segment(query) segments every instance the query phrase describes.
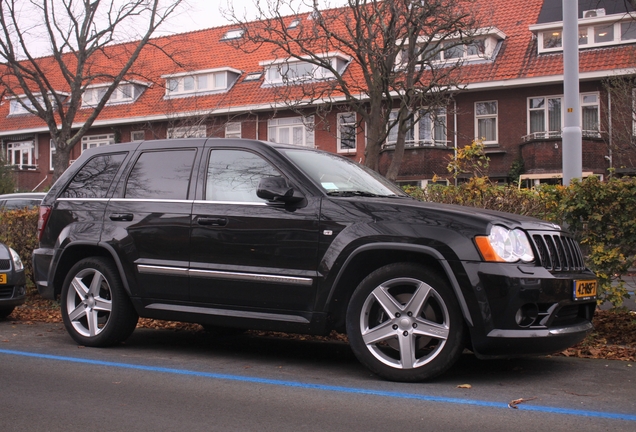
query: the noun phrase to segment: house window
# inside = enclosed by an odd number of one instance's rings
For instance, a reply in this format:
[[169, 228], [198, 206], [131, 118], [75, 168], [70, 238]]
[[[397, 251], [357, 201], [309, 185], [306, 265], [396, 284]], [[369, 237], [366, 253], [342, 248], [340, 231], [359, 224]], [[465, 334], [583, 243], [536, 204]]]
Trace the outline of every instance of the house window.
[[[9, 114], [12, 115], [29, 114], [30, 112], [28, 109], [34, 110], [34, 107], [30, 100], [26, 98], [21, 98], [20, 100], [16, 99], [10, 99], [10, 107]], [[26, 105], [26, 107], [22, 105]]]
[[210, 70], [208, 71], [200, 71], [195, 73], [163, 76], [166, 80], [166, 96], [167, 98], [207, 94], [225, 91], [236, 81], [240, 75], [240, 71], [230, 70]]
[[494, 144], [498, 143], [498, 129], [497, 125], [498, 119], [498, 105], [497, 101], [488, 101], [486, 102], [476, 102], [475, 107], [476, 129], [475, 134], [476, 138], [481, 140], [485, 144]]
[[25, 168], [36, 168], [34, 162], [33, 154], [34, 152], [34, 141], [24, 141], [22, 142], [11, 142], [7, 143], [7, 163], [10, 165], [15, 165], [20, 167], [20, 169]]
[[[409, 120], [407, 125], [408, 129], [405, 140], [406, 147], [441, 145], [439, 146], [446, 146], [447, 141], [446, 126], [446, 109], [437, 109], [431, 112], [421, 111], [418, 121]], [[398, 125], [396, 124], [391, 127], [387, 140], [387, 145], [392, 146], [397, 142], [398, 129]], [[392, 111], [390, 115], [391, 123], [395, 122], [398, 115], [398, 111]]]
[[337, 115], [338, 128], [337, 133], [337, 151], [342, 153], [355, 152], [356, 150], [356, 113], [341, 113]]
[[[629, 14], [613, 14], [609, 15], [590, 16], [579, 20], [578, 33], [578, 43], [580, 48], [589, 48], [598, 46], [619, 45], [636, 41], [636, 24], [633, 19]], [[563, 43], [562, 24], [558, 22], [557, 27], [548, 28], [556, 24], [539, 24], [530, 26], [530, 31], [537, 31], [539, 53], [557, 51], [562, 51], [563, 47]]]
[[195, 126], [189, 126], [168, 128], [167, 133], [167, 138], [171, 139], [180, 138], [203, 138], [207, 137], [207, 127], [204, 125], [197, 125]]
[[115, 138], [114, 134], [103, 134], [101, 135], [94, 135], [86, 136], [82, 137], [82, 152], [88, 149], [105, 145], [110, 145], [115, 143]]
[[[562, 104], [563, 96], [553, 96], [551, 97], [533, 97], [528, 99], [528, 137], [532, 139], [541, 138], [560, 137], [563, 123], [564, 122]], [[580, 94], [581, 116], [581, 125], [584, 136], [599, 136], [599, 97], [598, 93]]]
[[[136, 86], [130, 83], [126, 83], [118, 86], [113, 92], [105, 105], [113, 105], [133, 102], [141, 93], [141, 86]], [[83, 107], [92, 107], [98, 105], [108, 90], [108, 85], [97, 87], [90, 87], [86, 89], [82, 97], [82, 103]]]
[[242, 123], [240, 122], [227, 122], [225, 128], [225, 138], [241, 138], [241, 133]]
[[244, 29], [235, 29], [227, 31], [221, 39], [222, 40], [227, 40], [238, 39], [242, 37], [244, 33]]
[[56, 153], [56, 148], [53, 140], [50, 140], [49, 162], [49, 170], [52, 171], [54, 170], [53, 162], [54, 156]]
[[314, 147], [314, 122], [313, 115], [309, 117], [297, 117], [273, 119], [268, 120], [268, 140], [272, 142], [296, 145], [307, 147]]
[[[329, 79], [333, 78], [334, 74], [330, 69], [305, 61], [290, 59], [277, 61], [261, 63], [265, 65], [265, 84], [282, 84], [290, 82], [296, 82]], [[349, 58], [340, 54], [332, 55], [328, 59], [331, 67], [340, 74], [344, 71], [349, 62]]]
[[142, 131], [131, 131], [131, 141], [141, 141], [145, 140], [145, 131], [141, 130]]

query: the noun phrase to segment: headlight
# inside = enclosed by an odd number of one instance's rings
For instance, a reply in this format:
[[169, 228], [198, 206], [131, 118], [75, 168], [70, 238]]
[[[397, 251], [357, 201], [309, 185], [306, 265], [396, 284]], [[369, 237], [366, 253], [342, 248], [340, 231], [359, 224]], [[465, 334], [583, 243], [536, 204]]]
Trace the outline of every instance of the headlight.
[[14, 263], [14, 267], [16, 271], [20, 271], [24, 269], [24, 266], [17, 252], [11, 248], [9, 248], [10, 253], [12, 257], [12, 259]]
[[511, 263], [521, 261], [526, 262], [530, 262], [534, 260], [534, 255], [528, 238], [524, 231], [518, 229], [510, 230], [496, 224], [491, 230], [488, 237], [480, 236], [475, 239], [480, 252], [486, 261], [509, 262]]

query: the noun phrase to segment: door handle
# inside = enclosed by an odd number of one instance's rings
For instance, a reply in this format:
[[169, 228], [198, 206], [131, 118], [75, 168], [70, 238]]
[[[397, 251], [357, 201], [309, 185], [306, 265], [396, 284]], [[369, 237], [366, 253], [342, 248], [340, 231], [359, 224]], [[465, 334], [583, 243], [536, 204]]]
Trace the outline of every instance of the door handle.
[[112, 221], [132, 221], [133, 219], [133, 214], [124, 214], [117, 213], [113, 214], [110, 214], [109, 217]]
[[225, 218], [202, 217], [201, 217], [197, 217], [197, 224], [201, 225], [210, 226], [223, 226], [227, 225], [228, 220]]

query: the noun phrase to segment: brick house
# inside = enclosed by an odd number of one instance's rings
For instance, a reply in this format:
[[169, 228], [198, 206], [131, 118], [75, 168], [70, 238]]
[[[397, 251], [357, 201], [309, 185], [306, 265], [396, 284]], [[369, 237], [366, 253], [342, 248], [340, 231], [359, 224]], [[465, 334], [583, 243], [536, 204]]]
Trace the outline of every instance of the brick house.
[[[424, 185], [436, 176], [449, 180], [446, 164], [457, 149], [480, 137], [490, 159], [490, 178], [502, 181], [517, 180], [518, 175], [529, 184], [540, 181], [552, 181], [561, 175], [562, 159], [561, 131], [563, 115], [562, 14], [560, 1], [546, 0], [496, 0], [492, 9], [491, 25], [483, 36], [483, 45], [493, 47], [484, 54], [473, 55], [468, 48], [457, 55], [465, 57], [462, 71], [465, 87], [456, 93], [451, 104], [438, 110], [434, 119], [426, 118], [414, 125], [397, 182]], [[131, 78], [121, 84], [92, 127], [72, 153], [73, 160], [86, 148], [123, 142], [185, 136], [236, 137], [259, 139], [316, 147], [363, 161], [365, 142], [364, 124], [355, 129], [356, 115], [335, 110], [323, 116], [317, 114], [316, 105], [307, 106], [303, 117], [278, 103], [276, 87], [281, 78], [274, 67], [281, 59], [272, 58], [267, 49], [247, 54], [236, 49], [229, 41], [241, 36], [241, 31], [231, 25], [156, 39], [156, 46], [187, 47], [181, 51], [180, 64], [189, 66], [180, 69], [166, 59], [162, 50], [148, 48], [137, 61], [147, 78]], [[615, 107], [632, 105], [632, 94], [623, 94], [622, 106], [603, 84], [608, 77], [630, 77], [636, 64], [636, 16], [628, 2], [617, 0], [579, 0], [579, 37], [581, 112], [583, 135], [583, 175], [607, 176], [610, 168], [627, 175], [636, 172], [631, 147], [634, 130], [632, 112]], [[47, 126], [9, 97], [0, 102], [0, 143], [8, 164], [15, 167], [17, 184], [21, 190], [42, 190], [52, 183], [52, 151]], [[85, 93], [79, 120], [89, 112], [104, 85], [96, 84]], [[381, 172], [386, 171], [393, 154], [390, 134], [380, 159]], [[338, 52], [332, 56], [336, 67], [347, 67], [347, 56]], [[124, 55], [126, 46], [112, 46], [111, 56]], [[617, 124], [632, 129], [625, 133], [618, 133]], [[309, 15], [289, 18], [291, 26], [296, 19], [309, 19]]]

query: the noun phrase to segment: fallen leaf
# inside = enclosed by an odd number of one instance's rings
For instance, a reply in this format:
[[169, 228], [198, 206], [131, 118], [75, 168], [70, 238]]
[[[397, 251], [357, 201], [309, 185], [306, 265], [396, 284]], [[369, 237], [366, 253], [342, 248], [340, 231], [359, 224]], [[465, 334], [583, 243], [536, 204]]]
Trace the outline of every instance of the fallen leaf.
[[472, 385], [468, 384], [460, 384], [462, 385], [458, 385], [457, 388], [467, 389], [471, 389], [472, 387]]
[[536, 399], [536, 397], [531, 397], [533, 398], [522, 398], [516, 399], [512, 401], [508, 404], [509, 407], [514, 409], [518, 409], [518, 405], [521, 403], [522, 403]]

